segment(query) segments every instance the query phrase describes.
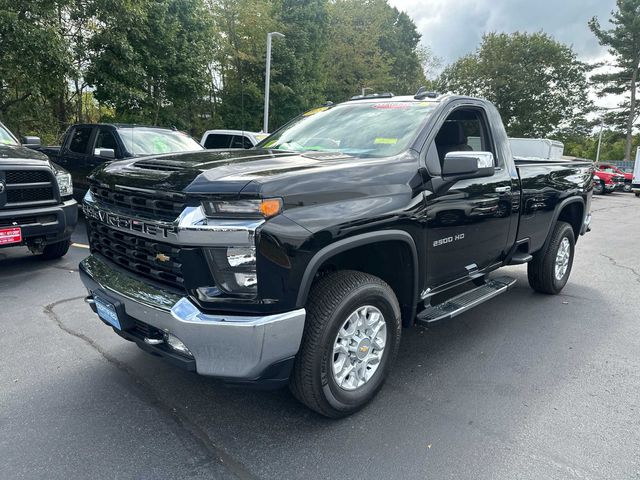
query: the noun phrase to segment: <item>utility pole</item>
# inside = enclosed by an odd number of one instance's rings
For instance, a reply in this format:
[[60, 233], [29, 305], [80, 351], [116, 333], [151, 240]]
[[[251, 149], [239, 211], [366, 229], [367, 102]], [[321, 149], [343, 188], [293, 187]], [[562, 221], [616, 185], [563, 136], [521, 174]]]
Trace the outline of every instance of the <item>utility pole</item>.
[[271, 32], [267, 34], [266, 68], [265, 75], [265, 84], [264, 107], [263, 133], [268, 133], [269, 104], [270, 79], [271, 61], [272, 36], [273, 37], [285, 38], [284, 34], [277, 32]]

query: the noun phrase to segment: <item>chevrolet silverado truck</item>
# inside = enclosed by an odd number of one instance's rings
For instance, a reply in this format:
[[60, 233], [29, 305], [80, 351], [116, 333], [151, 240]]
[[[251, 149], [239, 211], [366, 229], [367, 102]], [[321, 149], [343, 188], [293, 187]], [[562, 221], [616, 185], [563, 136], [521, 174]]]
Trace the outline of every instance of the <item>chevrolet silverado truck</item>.
[[46, 156], [21, 145], [6, 127], [0, 123], [0, 248], [26, 245], [30, 251], [44, 259], [54, 259], [64, 256], [69, 248], [71, 235], [77, 223], [78, 212], [77, 203], [72, 197], [72, 187], [71, 176], [65, 170], [50, 162]]
[[76, 124], [69, 127], [64, 135], [60, 146], [55, 146], [40, 148], [54, 163], [61, 166], [71, 173], [75, 192], [75, 198], [81, 202], [89, 187], [87, 178], [91, 171], [106, 162], [155, 154], [172, 153], [203, 150], [203, 147], [187, 134], [174, 129], [151, 126], [124, 124]]
[[[589, 162], [535, 160], [515, 163], [498, 110], [484, 99], [420, 92], [414, 96], [366, 96], [300, 116], [251, 149], [206, 151], [113, 162], [93, 172], [83, 206], [87, 219], [90, 255], [80, 263], [80, 276], [88, 291], [86, 302], [119, 335], [185, 369], [231, 382], [275, 387], [288, 383], [295, 397], [315, 411], [332, 418], [352, 414], [371, 400], [391, 373], [403, 329], [449, 319], [511, 288], [515, 279], [491, 273], [503, 266], [528, 263], [528, 282], [536, 292], [559, 294], [570, 276], [577, 238], [589, 230], [593, 164]], [[478, 136], [475, 151], [467, 141]]]

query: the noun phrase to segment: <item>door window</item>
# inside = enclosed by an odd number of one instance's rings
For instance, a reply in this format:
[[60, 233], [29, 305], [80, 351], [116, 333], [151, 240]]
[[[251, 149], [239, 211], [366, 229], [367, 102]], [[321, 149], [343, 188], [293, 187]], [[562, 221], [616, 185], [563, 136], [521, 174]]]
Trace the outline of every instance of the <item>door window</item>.
[[242, 148], [246, 149], [254, 147], [253, 146], [253, 145], [249, 139], [247, 137], [243, 136], [234, 136], [232, 141], [231, 144], [231, 148]]
[[209, 134], [205, 141], [204, 148], [208, 149], [212, 149], [229, 148], [232, 137], [231, 135], [223, 134]]
[[441, 165], [447, 153], [454, 152], [476, 151], [489, 152], [494, 153], [494, 165], [495, 163], [495, 152], [491, 140], [485, 117], [480, 110], [471, 108], [463, 108], [455, 111], [448, 116], [435, 138], [435, 144]]
[[92, 131], [92, 127], [79, 127], [74, 129], [70, 142], [69, 146], [69, 150], [76, 153], [86, 153]]
[[114, 150], [116, 159], [120, 157], [120, 153], [117, 141], [113, 132], [109, 129], [101, 128], [97, 136], [95, 145], [94, 149], [110, 149]]

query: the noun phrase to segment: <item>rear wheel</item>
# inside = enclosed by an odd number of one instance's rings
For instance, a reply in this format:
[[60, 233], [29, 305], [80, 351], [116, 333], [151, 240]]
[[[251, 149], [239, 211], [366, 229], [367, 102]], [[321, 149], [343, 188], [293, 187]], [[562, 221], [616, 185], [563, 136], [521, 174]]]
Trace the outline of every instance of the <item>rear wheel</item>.
[[528, 265], [528, 278], [530, 286], [536, 291], [548, 294], [558, 294], [566, 284], [570, 275], [575, 251], [575, 236], [572, 228], [568, 223], [560, 221], [556, 223], [547, 247], [541, 251], [534, 254], [534, 258]]
[[393, 291], [383, 280], [371, 275], [354, 271], [341, 271], [325, 275], [310, 291], [302, 345], [296, 359], [290, 383], [290, 388], [295, 397], [310, 408], [328, 417], [337, 418], [352, 414], [367, 404], [377, 393], [381, 387], [397, 353], [401, 334], [400, 307]]
[[66, 240], [64, 241], [51, 244], [45, 246], [41, 255], [40, 254], [40, 258], [47, 260], [51, 260], [60, 258], [64, 256], [69, 251], [71, 240]]

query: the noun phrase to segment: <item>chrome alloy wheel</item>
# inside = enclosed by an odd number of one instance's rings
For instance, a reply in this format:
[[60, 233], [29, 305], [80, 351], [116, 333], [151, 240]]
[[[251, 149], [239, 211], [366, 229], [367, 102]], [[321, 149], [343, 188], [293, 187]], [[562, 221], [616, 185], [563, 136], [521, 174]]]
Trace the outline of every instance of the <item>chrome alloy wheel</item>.
[[562, 280], [568, 268], [571, 254], [571, 246], [568, 238], [564, 237], [561, 242], [558, 248], [555, 263], [555, 276], [557, 280]]
[[337, 385], [342, 389], [352, 391], [366, 384], [372, 377], [379, 367], [384, 354], [387, 337], [387, 326], [383, 315], [379, 309], [370, 305], [366, 305], [359, 308], [349, 315], [347, 319], [341, 327], [334, 342], [332, 368], [333, 377]]

